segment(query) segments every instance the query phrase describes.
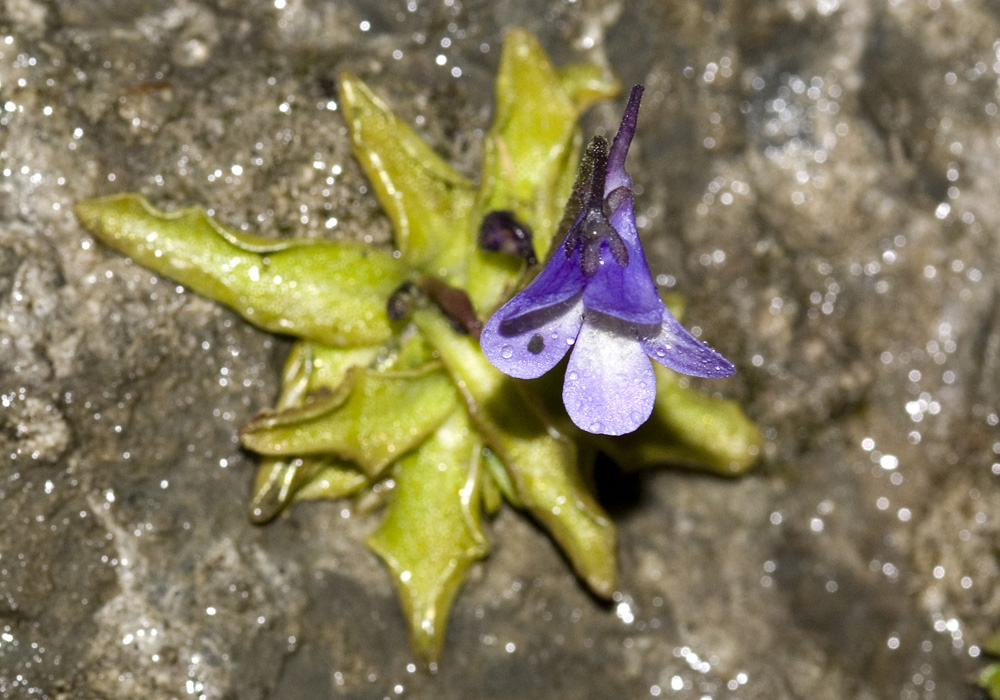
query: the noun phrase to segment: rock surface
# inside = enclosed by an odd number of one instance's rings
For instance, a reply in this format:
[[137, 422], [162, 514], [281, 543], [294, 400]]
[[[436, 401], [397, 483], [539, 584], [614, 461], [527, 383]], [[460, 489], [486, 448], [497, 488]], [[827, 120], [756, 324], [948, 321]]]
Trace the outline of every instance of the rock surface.
[[[0, 698], [612, 698], [746, 699], [975, 698], [980, 643], [1000, 620], [1000, 427], [1000, 115], [1000, 15], [987, 0], [814, 0], [687, 2], [366, 1], [8, 0], [0, 9], [0, 669]], [[304, 504], [267, 528], [250, 526], [246, 511], [254, 461], [237, 443], [238, 426], [273, 400], [285, 344], [95, 243], [75, 221], [70, 208], [81, 197], [138, 190], [163, 207], [202, 203], [227, 224], [271, 236], [346, 236], [385, 245], [390, 229], [353, 160], [337, 103], [337, 72], [354, 70], [465, 173], [475, 176], [503, 28], [518, 24], [538, 34], [556, 61], [595, 59], [647, 91], [631, 163], [643, 236], [659, 283], [688, 295], [687, 322], [739, 365], [736, 378], [704, 386], [741, 399], [768, 436], [763, 464], [752, 476], [730, 482], [683, 471], [601, 475], [602, 495], [620, 525], [622, 592], [608, 608], [588, 598], [542, 533], [508, 510], [490, 525], [495, 551], [459, 594], [443, 662], [433, 675], [415, 668], [388, 575], [362, 542], [378, 518], [342, 503]], [[592, 111], [586, 129], [613, 129], [621, 105], [607, 104]]]

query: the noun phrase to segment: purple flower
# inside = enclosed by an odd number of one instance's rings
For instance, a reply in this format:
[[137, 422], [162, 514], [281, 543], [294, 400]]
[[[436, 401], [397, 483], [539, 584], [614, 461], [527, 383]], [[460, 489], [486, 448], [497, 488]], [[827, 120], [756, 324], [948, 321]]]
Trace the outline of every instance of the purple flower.
[[650, 358], [677, 372], [700, 377], [724, 377], [734, 373], [734, 365], [685, 330], [663, 304], [651, 276], [637, 232], [630, 178], [624, 167], [627, 152], [635, 131], [642, 86], [634, 87], [618, 132], [609, 151], [605, 139], [596, 136], [587, 148], [570, 205], [579, 208], [574, 224], [537, 277], [492, 316], [481, 332], [481, 348], [491, 363], [504, 373], [517, 378], [537, 378], [553, 368], [572, 347], [563, 388], [563, 400], [572, 421], [585, 431], [618, 436], [635, 430], [650, 417], [657, 391]]

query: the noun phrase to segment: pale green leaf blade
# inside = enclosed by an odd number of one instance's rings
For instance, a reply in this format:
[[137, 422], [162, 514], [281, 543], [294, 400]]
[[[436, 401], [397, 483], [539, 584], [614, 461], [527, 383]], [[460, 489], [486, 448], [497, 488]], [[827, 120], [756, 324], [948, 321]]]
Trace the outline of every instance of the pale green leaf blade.
[[[483, 198], [479, 202], [488, 209], [504, 202], [535, 203], [540, 196], [549, 194], [566, 166], [565, 157], [577, 128], [577, 119], [592, 101], [578, 91], [583, 87], [589, 97], [598, 92], [608, 97], [616, 94], [620, 86], [613, 80], [601, 81], [597, 74], [577, 65], [567, 71], [565, 80], [553, 65], [536, 38], [522, 29], [513, 29], [506, 34], [496, 86], [496, 114], [485, 144], [492, 155], [483, 164]], [[558, 222], [541, 220], [534, 223], [543, 230]]]
[[[271, 520], [294, 501], [319, 498], [338, 498], [354, 493], [367, 483], [367, 478], [357, 469], [328, 457], [296, 457], [263, 457], [258, 468], [251, 500], [250, 517], [256, 523], [265, 523]], [[275, 406], [278, 411], [305, 406], [309, 393], [319, 390], [334, 391], [343, 385], [349, 371], [356, 366], [366, 367], [379, 353], [379, 346], [363, 346], [355, 348], [339, 348], [321, 345], [308, 341], [299, 341], [292, 346], [282, 372], [282, 386]]]
[[330, 455], [352, 462], [371, 478], [378, 476], [387, 466], [418, 446], [455, 408], [459, 397], [451, 379], [438, 365], [426, 369], [407, 371], [354, 370], [346, 398], [336, 391], [331, 398], [317, 400], [299, 407], [259, 416], [248, 423], [241, 432], [241, 439], [245, 447], [261, 454], [273, 456]]
[[269, 522], [294, 501], [324, 498], [329, 499], [341, 498], [355, 493], [369, 483], [368, 478], [359, 470], [332, 458], [322, 457], [307, 457], [279, 458], [265, 457], [261, 461], [256, 477], [251, 502], [251, 520], [258, 524]]
[[[378, 345], [347, 347], [330, 346], [308, 341], [295, 344], [285, 365], [292, 361], [297, 347], [304, 356], [305, 368], [307, 375], [306, 393], [296, 405], [301, 405], [308, 398], [308, 394], [326, 390], [333, 391], [343, 383], [354, 368], [368, 368], [384, 350], [384, 346]], [[287, 377], [282, 384], [282, 399], [289, 383]], [[277, 408], [282, 408], [293, 405], [282, 406], [280, 399]]]
[[621, 91], [621, 82], [602, 67], [592, 63], [573, 63], [558, 68], [558, 75], [561, 86], [564, 92], [570, 97], [580, 114], [596, 103], [617, 96]]
[[472, 562], [487, 555], [488, 545], [481, 528], [481, 443], [462, 408], [458, 408], [419, 449], [401, 461], [395, 479], [396, 483], [384, 521], [369, 539], [368, 544], [387, 564], [395, 579], [415, 650], [428, 664], [439, 657], [452, 602]]
[[350, 131], [356, 157], [371, 181], [380, 202], [393, 223], [398, 247], [404, 261], [429, 273], [447, 278], [460, 266], [465, 253], [467, 222], [474, 198], [473, 184], [451, 168], [408, 126], [396, 117], [387, 106], [361, 80], [346, 72], [340, 76], [341, 102]]
[[140, 195], [128, 194], [80, 202], [75, 210], [82, 223], [101, 241], [133, 258], [139, 263], [237, 311], [250, 322], [266, 330], [339, 346], [381, 343], [390, 336], [391, 328], [385, 310], [386, 299], [407, 277], [407, 268], [389, 255], [359, 244], [331, 241], [280, 241], [267, 248], [261, 239], [229, 231], [219, 226], [198, 207], [167, 213], [156, 210]]
[[1000, 664], [994, 662], [981, 671], [978, 680], [978, 684], [989, 696], [993, 700], [1000, 700]]
[[[494, 452], [488, 448], [484, 450], [483, 461], [485, 473], [490, 477], [489, 481], [493, 483], [496, 488], [499, 497], [506, 499], [512, 505], [518, 508], [523, 507], [516, 492], [514, 485], [506, 468]], [[491, 514], [495, 513], [499, 506], [499, 502], [496, 507], [487, 507], [487, 511]]]
[[[337, 499], [352, 495], [371, 483], [369, 479], [357, 469], [346, 463], [333, 459], [318, 459], [319, 465], [314, 467], [313, 473], [309, 480], [298, 490], [294, 494], [294, 501], [304, 501], [326, 499]], [[312, 458], [302, 458], [307, 461]]]

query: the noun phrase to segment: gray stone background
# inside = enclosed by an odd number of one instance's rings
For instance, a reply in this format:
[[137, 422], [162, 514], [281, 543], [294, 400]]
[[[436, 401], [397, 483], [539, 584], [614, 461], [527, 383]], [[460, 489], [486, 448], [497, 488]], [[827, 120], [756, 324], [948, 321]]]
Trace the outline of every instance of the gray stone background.
[[[564, 0], [550, 3], [521, 0], [2, 0], [0, 9], [0, 698], [334, 698], [713, 699], [975, 698], [982, 639], [1000, 625], [1000, 488], [1000, 206], [1000, 6], [993, 0]], [[353, 69], [463, 171], [475, 177], [504, 28], [516, 24], [537, 33], [556, 61], [591, 59], [648, 88], [630, 164], [637, 186], [637, 207], [654, 274], [689, 297], [688, 320], [740, 367], [736, 378], [703, 386], [741, 400], [766, 433], [765, 459], [756, 473], [735, 482], [669, 469], [606, 480], [605, 497], [620, 528], [621, 594], [605, 607], [583, 592], [548, 539], [509, 509], [490, 524], [494, 555], [474, 569], [453, 613], [445, 654], [435, 675], [416, 670], [389, 577], [362, 541], [378, 517], [343, 503], [306, 504], [267, 527], [250, 526], [246, 509], [255, 461], [237, 445], [237, 427], [272, 401], [287, 341], [256, 331], [228, 311], [157, 277], [97, 243], [75, 222], [70, 206], [80, 198], [137, 189], [163, 207], [202, 203], [228, 224], [271, 236], [351, 236], [385, 244], [390, 229], [351, 154], [335, 91], [338, 70]], [[614, 129], [623, 99], [592, 110], [586, 131]]]

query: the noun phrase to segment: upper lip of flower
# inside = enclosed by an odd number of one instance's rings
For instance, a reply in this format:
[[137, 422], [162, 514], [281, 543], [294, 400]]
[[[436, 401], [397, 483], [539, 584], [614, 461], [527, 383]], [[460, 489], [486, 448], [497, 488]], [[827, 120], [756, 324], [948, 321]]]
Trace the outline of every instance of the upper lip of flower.
[[[733, 364], [689, 334], [667, 310], [656, 289], [637, 233], [630, 177], [625, 169], [625, 158], [635, 131], [642, 86], [634, 87], [622, 121], [609, 152], [605, 139], [596, 136], [587, 148], [569, 207], [579, 208], [571, 227], [538, 276], [494, 314], [482, 331], [481, 346], [488, 360], [504, 373], [519, 378], [536, 378], [551, 369], [576, 344], [564, 388], [564, 401], [573, 421], [586, 430], [615, 434], [631, 432], [649, 417], [655, 397], [655, 385], [647, 356], [677, 371], [697, 376], [718, 377], [733, 374]], [[609, 392], [631, 391], [629, 396], [601, 396]]]

